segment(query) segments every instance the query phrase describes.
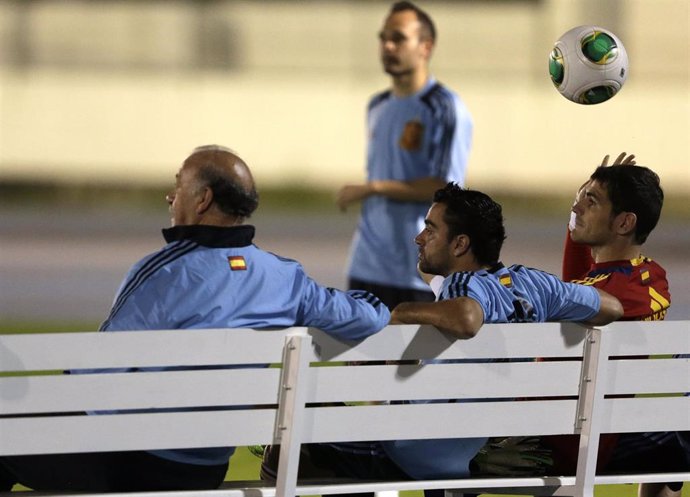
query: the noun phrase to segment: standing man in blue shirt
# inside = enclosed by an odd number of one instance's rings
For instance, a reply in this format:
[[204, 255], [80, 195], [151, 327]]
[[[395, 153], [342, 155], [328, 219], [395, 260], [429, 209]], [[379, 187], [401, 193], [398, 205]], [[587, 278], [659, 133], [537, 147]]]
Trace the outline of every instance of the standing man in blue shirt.
[[367, 113], [368, 138], [367, 165], [367, 182], [342, 186], [337, 195], [337, 203], [342, 211], [355, 202], [362, 201], [361, 217], [352, 242], [348, 271], [349, 287], [367, 290], [375, 294], [391, 309], [403, 301], [433, 300], [433, 296], [415, 270], [417, 253], [412, 240], [420, 230], [433, 193], [449, 181], [463, 184], [472, 137], [472, 119], [463, 102], [457, 95], [435, 80], [429, 70], [429, 63], [436, 40], [435, 27], [430, 17], [411, 2], [403, 1], [393, 4], [380, 33], [380, 53], [384, 71], [391, 76], [392, 88], [371, 97]]
[[[362, 339], [377, 332], [389, 322], [390, 312], [375, 296], [363, 291], [344, 292], [320, 286], [305, 274], [301, 264], [264, 251], [253, 244], [254, 228], [244, 222], [258, 206], [258, 197], [249, 167], [233, 152], [220, 146], [199, 147], [186, 159], [176, 176], [175, 189], [167, 197], [172, 216], [172, 228], [162, 230], [167, 244], [160, 250], [147, 256], [133, 266], [121, 285], [109, 316], [101, 327], [101, 331], [237, 328], [257, 328], [303, 326], [317, 327], [339, 339]], [[222, 484], [234, 447], [198, 449], [9, 457], [0, 458], [0, 491], [9, 491], [16, 482], [41, 491], [133, 491], [213, 489]], [[229, 430], [242, 430], [242, 426], [227, 426]]]

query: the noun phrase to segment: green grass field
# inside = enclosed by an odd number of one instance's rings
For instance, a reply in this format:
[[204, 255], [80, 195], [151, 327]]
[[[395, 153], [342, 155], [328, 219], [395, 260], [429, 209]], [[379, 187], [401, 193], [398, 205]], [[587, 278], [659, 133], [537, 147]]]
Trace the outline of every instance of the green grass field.
[[[6, 322], [0, 324], [0, 334], [28, 332], [34, 333], [41, 332], [67, 332], [91, 330], [97, 330], [98, 323], [78, 322], [44, 323], [38, 322]], [[229, 470], [226, 477], [227, 480], [254, 480], [259, 478], [260, 461], [256, 456], [252, 455], [246, 447], [239, 447], [232, 457]], [[595, 497], [635, 497], [637, 493], [637, 485], [607, 485], [595, 487]], [[402, 492], [401, 497], [423, 497], [423, 492]], [[682, 493], [682, 497], [690, 497], [690, 485], [686, 484]]]
[[[230, 468], [226, 478], [228, 480], [247, 480], [258, 479], [260, 460], [249, 452], [246, 448], [239, 448], [233, 456], [231, 460]], [[635, 497], [637, 494], [637, 485], [602, 485], [595, 488], [595, 497]], [[401, 497], [423, 497], [423, 492], [419, 491], [411, 491], [407, 492], [401, 492]], [[682, 497], [690, 497], [690, 489], [686, 483], [682, 493]]]

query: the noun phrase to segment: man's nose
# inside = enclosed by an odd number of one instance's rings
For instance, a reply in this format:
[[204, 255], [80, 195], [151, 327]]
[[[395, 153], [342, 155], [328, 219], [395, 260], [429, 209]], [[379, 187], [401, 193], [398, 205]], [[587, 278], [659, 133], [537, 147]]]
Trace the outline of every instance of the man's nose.
[[169, 193], [165, 195], [165, 199], [168, 204], [171, 206], [175, 198], [175, 194], [173, 193]]
[[395, 50], [395, 43], [391, 40], [383, 40], [381, 41], [382, 47], [384, 52], [391, 52]]

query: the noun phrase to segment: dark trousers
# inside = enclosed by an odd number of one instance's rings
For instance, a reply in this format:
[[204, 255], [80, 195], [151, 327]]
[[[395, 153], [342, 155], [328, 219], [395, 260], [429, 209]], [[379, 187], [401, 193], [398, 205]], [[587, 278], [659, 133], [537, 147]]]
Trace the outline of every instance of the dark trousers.
[[18, 483], [38, 491], [70, 491], [115, 492], [165, 490], [192, 490], [215, 489], [221, 485], [227, 471], [228, 464], [208, 466], [179, 463], [160, 458], [145, 452], [127, 452], [17, 456], [0, 457], [0, 491], [10, 491], [14, 485]]
[[[300, 450], [300, 458], [298, 474], [300, 478], [353, 478], [367, 480], [405, 480], [410, 478], [385, 455], [372, 455], [364, 452], [360, 453], [346, 452], [336, 449], [327, 444], [303, 444]], [[261, 478], [268, 481], [275, 481], [279, 459], [279, 446], [268, 446], [265, 451], [261, 469]], [[340, 494], [345, 497], [373, 497], [374, 493], [358, 493], [356, 494]]]
[[[688, 432], [675, 432], [662, 443], [656, 444], [639, 433], [627, 433], [620, 435], [611, 460], [605, 469], [606, 473], [613, 474], [663, 472], [680, 472], [690, 470], [690, 446], [686, 447], [686, 441], [689, 437]], [[683, 482], [666, 482], [666, 486], [673, 491], [682, 490]]]
[[396, 307], [399, 303], [406, 302], [433, 302], [436, 296], [430, 291], [424, 291], [420, 290], [394, 287], [375, 284], [355, 279], [350, 279], [348, 283], [348, 288], [368, 291], [376, 296], [391, 310]]

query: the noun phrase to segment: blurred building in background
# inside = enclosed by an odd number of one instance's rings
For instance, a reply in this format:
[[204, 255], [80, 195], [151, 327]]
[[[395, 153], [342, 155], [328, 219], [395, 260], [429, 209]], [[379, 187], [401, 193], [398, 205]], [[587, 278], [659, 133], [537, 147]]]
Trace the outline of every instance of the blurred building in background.
[[[379, 65], [377, 34], [390, 3], [371, 0], [310, 1], [244, 0], [0, 0], [0, 180], [166, 185], [179, 162], [196, 144], [221, 143], [236, 149], [252, 167], [261, 186], [308, 184], [330, 188], [364, 177], [364, 114], [367, 97], [389, 84]], [[672, 193], [690, 193], [690, 2], [684, 0], [448, 0], [418, 2], [436, 19], [440, 36], [431, 67], [437, 77], [460, 93], [475, 117], [475, 142], [469, 165], [469, 183], [474, 187], [526, 191], [571, 192], [605, 153], [631, 152], [661, 174], [665, 188]], [[631, 61], [628, 81], [620, 94], [604, 104], [587, 107], [568, 102], [555, 91], [549, 79], [547, 57], [555, 40], [565, 31], [583, 23], [608, 27], [622, 39]]]

